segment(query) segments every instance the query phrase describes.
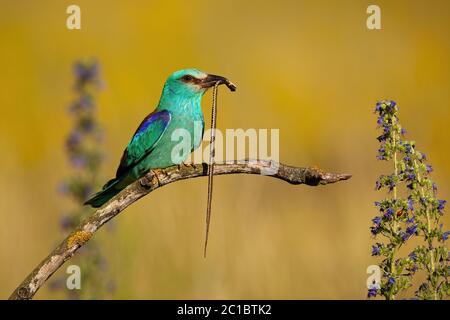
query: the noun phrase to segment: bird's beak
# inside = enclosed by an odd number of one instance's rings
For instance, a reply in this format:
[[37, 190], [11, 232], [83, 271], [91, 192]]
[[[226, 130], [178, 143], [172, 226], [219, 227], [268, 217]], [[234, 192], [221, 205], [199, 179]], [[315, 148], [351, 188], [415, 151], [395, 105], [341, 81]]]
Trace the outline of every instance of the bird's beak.
[[201, 81], [200, 85], [201, 87], [206, 89], [212, 87], [218, 83], [220, 84], [224, 84], [231, 90], [229, 91], [234, 91], [236, 90], [236, 86], [226, 78], [221, 76], [209, 74]]

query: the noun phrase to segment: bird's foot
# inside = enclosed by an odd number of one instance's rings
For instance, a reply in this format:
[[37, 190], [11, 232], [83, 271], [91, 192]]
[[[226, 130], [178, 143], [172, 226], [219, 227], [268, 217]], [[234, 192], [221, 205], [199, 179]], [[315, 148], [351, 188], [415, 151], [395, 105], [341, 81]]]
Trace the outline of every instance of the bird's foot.
[[196, 167], [194, 163], [192, 162], [182, 162], [181, 165], [186, 168], [194, 168]]
[[186, 162], [184, 161], [180, 164], [185, 167], [190, 167], [192, 163], [190, 162]]
[[151, 180], [154, 185], [155, 183], [155, 181], [158, 186], [159, 186], [163, 185], [162, 184], [159, 177], [159, 170], [155, 169], [151, 169], [149, 172], [151, 176]]

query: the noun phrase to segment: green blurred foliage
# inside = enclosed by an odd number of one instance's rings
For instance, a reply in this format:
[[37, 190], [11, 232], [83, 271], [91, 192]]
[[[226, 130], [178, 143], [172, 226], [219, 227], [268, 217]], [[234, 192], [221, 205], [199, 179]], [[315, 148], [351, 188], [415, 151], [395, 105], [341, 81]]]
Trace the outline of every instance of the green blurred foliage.
[[[229, 176], [216, 179], [208, 259], [202, 257], [206, 192], [206, 179], [184, 181], [165, 187], [133, 205], [117, 218], [114, 233], [99, 232], [97, 236], [108, 259], [116, 287], [114, 298], [364, 298], [366, 294], [366, 267], [377, 262], [370, 256], [370, 219], [376, 214], [374, 182], [379, 174], [389, 169], [376, 162], [376, 119], [372, 112], [374, 103], [381, 98], [394, 99], [400, 104], [403, 124], [428, 156], [434, 168], [433, 178], [440, 187], [440, 198], [449, 198], [450, 168], [447, 163], [450, 147], [448, 127], [450, 92], [450, 3], [446, 1], [377, 1], [382, 13], [382, 30], [372, 32], [365, 27], [367, 1], [86, 1], [76, 1], [82, 11], [82, 30], [67, 30], [65, 25], [67, 1], [13, 1], [0, 0], [0, 103], [2, 114], [0, 118], [0, 195], [0, 298], [6, 298], [25, 276], [61, 239], [57, 221], [68, 202], [54, 195], [58, 182], [69, 170], [62, 145], [71, 125], [64, 107], [72, 100], [70, 64], [79, 57], [96, 56], [101, 63], [106, 86], [98, 102], [100, 123], [105, 129], [106, 162], [101, 174], [106, 179], [113, 175], [123, 149], [139, 122], [157, 103], [164, 80], [174, 70], [191, 67], [226, 76], [239, 86], [235, 94], [219, 92], [218, 128], [280, 128], [280, 160], [291, 165], [316, 165], [331, 171], [353, 173], [351, 181], [323, 187], [292, 186], [273, 179], [254, 176]], [[64, 298], [64, 294], [53, 292], [44, 286], [36, 298]], [[204, 99], [205, 118], [210, 119], [210, 92]]]

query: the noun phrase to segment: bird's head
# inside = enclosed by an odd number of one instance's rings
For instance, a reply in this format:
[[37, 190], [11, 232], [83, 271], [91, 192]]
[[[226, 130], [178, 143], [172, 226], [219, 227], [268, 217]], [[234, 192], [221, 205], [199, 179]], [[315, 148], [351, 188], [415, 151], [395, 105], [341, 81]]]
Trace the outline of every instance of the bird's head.
[[166, 81], [164, 89], [166, 94], [173, 94], [182, 97], [188, 98], [197, 97], [201, 97], [209, 88], [213, 87], [216, 83], [225, 84], [231, 91], [235, 91], [236, 86], [224, 77], [206, 73], [195, 69], [184, 69], [173, 73]]

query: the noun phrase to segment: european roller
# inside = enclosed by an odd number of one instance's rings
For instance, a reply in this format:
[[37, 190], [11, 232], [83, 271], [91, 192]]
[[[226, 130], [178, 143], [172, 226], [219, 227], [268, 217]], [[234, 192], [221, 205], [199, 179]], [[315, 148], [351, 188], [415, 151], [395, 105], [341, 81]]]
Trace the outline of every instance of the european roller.
[[[140, 124], [124, 151], [116, 173], [116, 177], [105, 184], [102, 189], [84, 203], [96, 207], [100, 207], [133, 182], [144, 176], [150, 169], [163, 168], [178, 164], [185, 160], [191, 152], [200, 146], [203, 137], [204, 127], [204, 120], [201, 105], [202, 98], [206, 91], [218, 83], [227, 85], [230, 90], [234, 91], [236, 87], [227, 79], [223, 77], [206, 73], [195, 69], [185, 69], [173, 73], [166, 81], [157, 108], [146, 117]], [[176, 129], [184, 129], [190, 136], [190, 151], [179, 157], [173, 157], [173, 150], [180, 143], [177, 139], [173, 139], [172, 135]], [[199, 124], [201, 133], [196, 135]]]

